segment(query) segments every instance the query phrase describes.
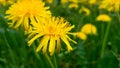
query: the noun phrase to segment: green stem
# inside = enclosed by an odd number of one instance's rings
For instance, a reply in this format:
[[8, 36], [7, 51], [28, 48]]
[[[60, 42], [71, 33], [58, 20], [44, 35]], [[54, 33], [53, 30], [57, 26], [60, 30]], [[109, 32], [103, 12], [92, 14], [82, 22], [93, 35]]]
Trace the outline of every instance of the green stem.
[[104, 37], [104, 25], [106, 24], [102, 23], [101, 24], [101, 39], [105, 38]]
[[44, 68], [43, 60], [42, 60], [40, 55], [36, 52], [35, 53], [36, 47], [34, 42], [33, 45], [34, 53], [36, 57], [40, 62], [41, 64], [41, 68]]
[[106, 27], [106, 32], [104, 37], [102, 46], [101, 53], [100, 57], [102, 58], [104, 55], [105, 49], [106, 47], [107, 37], [109, 33], [110, 26], [111, 22], [108, 22], [107, 29]]
[[57, 68], [57, 64], [56, 57], [54, 54], [53, 59], [54, 57], [55, 68]]
[[47, 59], [52, 68], [54, 68], [54, 66], [50, 58], [47, 54], [46, 52], [45, 56]]
[[118, 12], [117, 11], [118, 19], [119, 23], [120, 21], [120, 13]]

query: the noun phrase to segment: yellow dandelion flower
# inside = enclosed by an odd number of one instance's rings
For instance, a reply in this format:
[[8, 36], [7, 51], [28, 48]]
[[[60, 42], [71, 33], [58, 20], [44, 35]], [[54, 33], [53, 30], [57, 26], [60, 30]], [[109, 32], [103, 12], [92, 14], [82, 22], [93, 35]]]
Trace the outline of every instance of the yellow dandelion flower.
[[16, 1], [12, 0], [0, 0], [0, 5], [3, 5], [12, 4]]
[[97, 1], [95, 0], [90, 0], [87, 2], [91, 5], [96, 4]]
[[95, 26], [91, 24], [86, 24], [81, 28], [81, 32], [85, 33], [86, 34], [92, 34], [97, 35], [97, 30]]
[[79, 3], [72, 3], [70, 4], [69, 4], [68, 8], [72, 9], [71, 8], [77, 9], [79, 7], [78, 4]]
[[87, 2], [87, 0], [79, 0], [79, 3], [83, 3]]
[[101, 4], [99, 6], [100, 9], [107, 9], [109, 11], [120, 11], [120, 0], [102, 0]]
[[90, 13], [91, 13], [89, 9], [85, 7], [82, 7], [79, 11], [79, 13], [85, 12], [86, 16], [90, 15]]
[[78, 32], [77, 34], [77, 38], [78, 37], [82, 40], [86, 40], [87, 38], [86, 34], [85, 34], [82, 32]]
[[66, 0], [61, 0], [61, 3], [64, 4], [68, 3], [70, 1]]
[[17, 28], [21, 25], [23, 26], [23, 28], [27, 30], [28, 28], [29, 30], [29, 25], [30, 25], [32, 21], [37, 21], [38, 22], [40, 18], [45, 18], [50, 16], [51, 14], [51, 13], [48, 9], [50, 8], [48, 7], [44, 7], [45, 4], [40, 0], [19, 0], [19, 1], [11, 6], [6, 12], [7, 16], [5, 17], [12, 22], [9, 23], [10, 27]]
[[56, 49], [58, 52], [59, 52], [61, 48], [61, 39], [67, 46], [67, 48], [68, 52], [72, 50], [72, 46], [71, 48], [69, 41], [71, 41], [75, 43], [77, 43], [69, 37], [68, 34], [73, 34], [70, 32], [69, 31], [74, 28], [74, 25], [70, 26], [69, 22], [66, 21], [62, 18], [57, 18], [59, 17], [55, 18], [57, 17], [51, 17], [53, 18], [46, 19], [44, 22], [40, 23], [34, 23], [33, 25], [33, 29], [30, 31], [29, 38], [31, 37], [32, 38], [28, 41], [29, 47], [36, 39], [41, 38], [40, 44], [39, 45], [36, 50], [37, 53], [38, 51], [42, 50], [44, 54], [45, 53], [47, 52], [47, 49], [50, 53], [50, 55], [53, 55]]
[[69, 0], [69, 2], [75, 3], [79, 3], [79, 0]]
[[99, 21], [107, 22], [111, 21], [111, 20], [110, 16], [109, 16], [105, 14], [99, 14], [101, 15], [97, 16], [96, 20]]
[[4, 4], [3, 5], [5, 4], [5, 0], [0, 0], [0, 4]]

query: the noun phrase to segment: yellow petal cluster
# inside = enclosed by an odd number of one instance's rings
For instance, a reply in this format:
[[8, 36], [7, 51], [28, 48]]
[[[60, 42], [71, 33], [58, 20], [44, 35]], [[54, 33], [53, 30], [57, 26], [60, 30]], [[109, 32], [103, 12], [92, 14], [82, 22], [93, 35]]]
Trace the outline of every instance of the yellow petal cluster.
[[16, 1], [12, 0], [0, 0], [0, 5], [7, 5], [12, 4]]
[[87, 2], [91, 5], [96, 4], [97, 1], [95, 0], [90, 0]]
[[70, 1], [68, 0], [61, 0], [61, 3], [64, 4], [68, 3]]
[[72, 47], [70, 45], [69, 41], [71, 41], [75, 43], [77, 43], [69, 37], [68, 34], [71, 34], [70, 29], [71, 31], [74, 27], [74, 25], [71, 26], [69, 23], [69, 22], [66, 21], [62, 18], [56, 17], [53, 17], [49, 18], [40, 23], [34, 23], [33, 25], [33, 29], [29, 32], [29, 36], [30, 40], [28, 41], [29, 47], [36, 39], [41, 38], [40, 43], [36, 50], [37, 52], [41, 50], [44, 52], [42, 53], [46, 53], [47, 51], [48, 50], [51, 56], [52, 55], [53, 55], [55, 51], [55, 50], [60, 51], [61, 47], [61, 40], [66, 44], [68, 52], [69, 51], [73, 50], [72, 49]]
[[70, 2], [75, 3], [79, 3], [79, 0], [69, 0]]
[[97, 16], [96, 20], [98, 21], [109, 22], [111, 21], [110, 15], [109, 17], [107, 14], [99, 14], [101, 15]]
[[77, 9], [79, 7], [78, 4], [79, 3], [71, 3], [71, 5], [70, 3], [68, 7], [71, 9], [72, 8]]
[[100, 9], [107, 9], [109, 11], [116, 11], [116, 12], [120, 11], [120, 0], [102, 0], [101, 4], [99, 6]]
[[68, 8], [72, 9], [71, 8], [77, 9], [79, 7], [78, 3], [79, 5], [79, 0], [69, 0], [70, 3], [68, 7]]
[[97, 30], [95, 26], [89, 23], [87, 24], [86, 24], [81, 28], [81, 32], [85, 33], [86, 34], [92, 34], [96, 35], [97, 34]]
[[10, 5], [12, 6], [6, 11], [7, 16], [5, 17], [11, 22], [9, 23], [10, 27], [17, 28], [21, 25], [22, 25], [22, 27], [26, 30], [28, 30], [29, 29], [31, 24], [33, 24], [30, 22], [34, 21], [38, 21], [42, 18], [50, 17], [51, 13], [48, 9], [49, 9], [49, 7], [45, 7], [44, 1], [43, 3], [41, 0], [18, 0], [18, 2], [13, 4], [14, 5]]
[[77, 34], [77, 38], [78, 37], [82, 40], [86, 40], [87, 38], [86, 34], [85, 34], [82, 32], [78, 32]]
[[87, 16], [91, 14], [89, 13], [91, 13], [89, 9], [83, 6], [79, 11], [79, 13], [85, 12], [86, 17]]

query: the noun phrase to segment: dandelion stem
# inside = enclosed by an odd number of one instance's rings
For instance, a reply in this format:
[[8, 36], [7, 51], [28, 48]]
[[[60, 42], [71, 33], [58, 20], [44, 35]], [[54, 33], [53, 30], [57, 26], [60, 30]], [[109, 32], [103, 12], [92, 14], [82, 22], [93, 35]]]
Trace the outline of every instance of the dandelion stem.
[[44, 68], [43, 60], [42, 60], [40, 55], [36, 52], [35, 53], [36, 47], [34, 42], [33, 45], [34, 53], [36, 57], [40, 62], [41, 64], [41, 68]]
[[54, 68], [54, 66], [50, 58], [47, 54], [46, 52], [45, 56], [47, 59], [52, 68]]
[[55, 68], [57, 68], [56, 56], [54, 54], [53, 59], [54, 57]]
[[118, 12], [117, 11], [118, 19], [119, 23], [120, 21], [120, 13]]
[[111, 22], [109, 22], [107, 26], [105, 35], [103, 41], [101, 52], [100, 58], [101, 56], [101, 59], [104, 55], [106, 46], [107, 38], [107, 37], [109, 33], [110, 26]]

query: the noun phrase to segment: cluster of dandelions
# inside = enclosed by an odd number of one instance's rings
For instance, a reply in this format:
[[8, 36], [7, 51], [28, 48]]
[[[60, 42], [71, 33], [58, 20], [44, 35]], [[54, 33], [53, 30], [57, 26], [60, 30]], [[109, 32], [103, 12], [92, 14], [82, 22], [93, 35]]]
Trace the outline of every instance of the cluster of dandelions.
[[[8, 10], [6, 12], [6, 16], [5, 18], [9, 20], [9, 27], [15, 28], [16, 29], [20, 27], [21, 26], [26, 34], [28, 34], [28, 45], [31, 46], [34, 42], [35, 40], [39, 40], [39, 44], [36, 50], [36, 52], [42, 51], [44, 54], [47, 53], [48, 50], [51, 56], [52, 55], [57, 51], [59, 52], [61, 48], [61, 44], [63, 41], [66, 45], [67, 50], [70, 51], [73, 49], [70, 44], [70, 41], [77, 43], [68, 36], [70, 35], [74, 35], [78, 37], [83, 40], [85, 40], [87, 39], [87, 35], [90, 34], [97, 35], [97, 27], [96, 29], [95, 25], [89, 23], [84, 25], [81, 29], [80, 31], [76, 32], [71, 32], [71, 31], [74, 27], [74, 25], [70, 25], [70, 23], [63, 18], [61, 17], [54, 17], [49, 9], [49, 6], [45, 6], [45, 3], [41, 0], [17, 0], [17, 2], [12, 4]], [[105, 3], [108, 1], [106, 0], [102, 0], [100, 3], [99, 8], [107, 8], [108, 6], [112, 7], [109, 9], [111, 10], [115, 9], [115, 11], [119, 11], [118, 7], [119, 9], [120, 2], [119, 0], [115, 0], [112, 4], [112, 2]], [[77, 9], [79, 3], [84, 3], [87, 1], [85, 0], [80, 0], [82, 1], [76, 0], [61, 0], [61, 2], [63, 5], [68, 2], [70, 2], [73, 4], [69, 5], [69, 8], [75, 8]], [[95, 19], [98, 21], [104, 21], [106, 22], [111, 20], [109, 16], [105, 14], [101, 14]], [[87, 17], [88, 15], [89, 17], [90, 13], [91, 13], [89, 9], [83, 6], [82, 7], [79, 11], [79, 13], [85, 12]], [[96, 4], [97, 1], [95, 0], [90, 0], [88, 1], [90, 5], [95, 4]], [[53, 0], [45, 0], [47, 1], [52, 4]], [[103, 18], [104, 16], [104, 20]], [[114, 6], [111, 6], [112, 5]]]
[[21, 26], [24, 30], [27, 35], [28, 33], [28, 39], [29, 39], [28, 43], [29, 47], [33, 42], [34, 44], [34, 41], [38, 39], [39, 40], [40, 38], [39, 44], [36, 50], [36, 52], [40, 51], [41, 49], [43, 53], [47, 53], [47, 49], [49, 51], [50, 55], [53, 55], [55, 51], [60, 51], [61, 47], [61, 40], [66, 44], [68, 52], [69, 51], [73, 50], [72, 49], [72, 48], [69, 41], [71, 41], [75, 43], [78, 43], [76, 42], [69, 37], [69, 35], [73, 35], [72, 32], [70, 32], [74, 27], [74, 25], [70, 25], [68, 21], [67, 21], [63, 18], [59, 17], [55, 17], [51, 15], [51, 13], [49, 9], [49, 7], [45, 7], [45, 3], [40, 0], [19, 0], [19, 1], [15, 3], [12, 5], [11, 6], [6, 12], [7, 16], [4, 18], [7, 18], [9, 21], [9, 26], [14, 28], [16, 29], [20, 27]]
[[116, 12], [120, 11], [120, 0], [102, 0], [102, 1], [99, 6], [100, 9], [107, 9], [109, 11], [116, 11]]

